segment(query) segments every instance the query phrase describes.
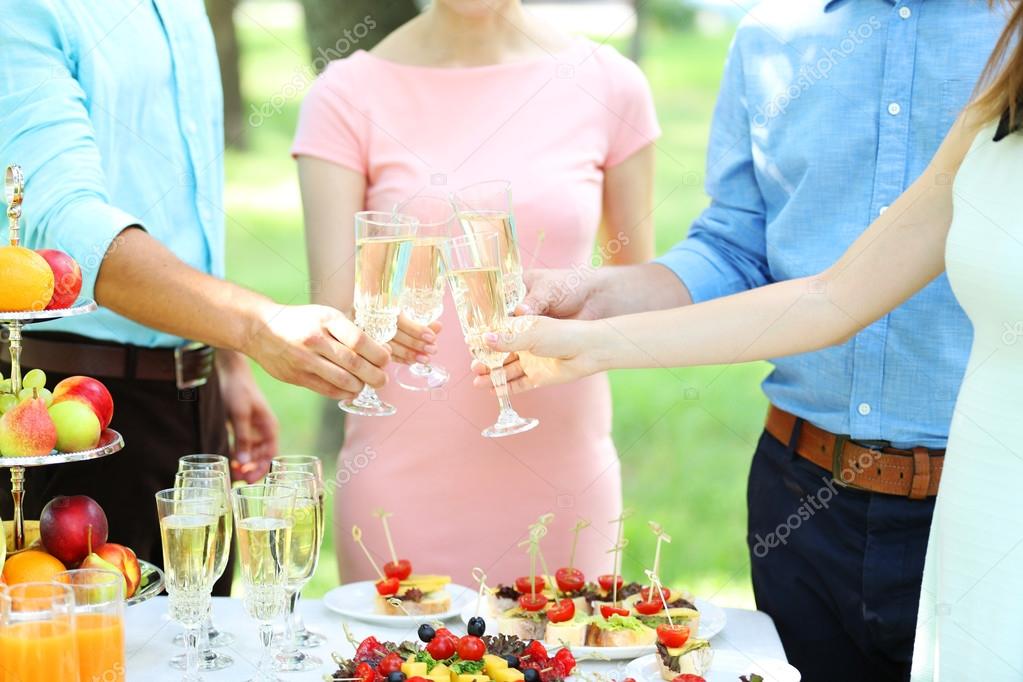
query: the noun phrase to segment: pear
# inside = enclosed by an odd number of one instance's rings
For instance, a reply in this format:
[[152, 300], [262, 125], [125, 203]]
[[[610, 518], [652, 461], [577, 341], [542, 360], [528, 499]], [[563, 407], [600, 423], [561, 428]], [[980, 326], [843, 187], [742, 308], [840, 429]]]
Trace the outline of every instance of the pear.
[[[92, 569], [110, 572], [121, 578], [121, 585], [123, 585], [118, 595], [123, 599], [128, 592], [129, 586], [126, 578], [119, 568], [109, 561], [105, 559], [93, 550], [92, 543], [92, 527], [90, 526], [88, 530], [88, 547], [89, 553], [79, 566], [82, 569]], [[109, 601], [113, 595], [104, 595], [102, 601]]]
[[0, 419], [0, 455], [17, 457], [50, 455], [57, 443], [57, 432], [53, 421], [48, 413], [45, 401], [38, 397], [32, 397], [6, 411]]

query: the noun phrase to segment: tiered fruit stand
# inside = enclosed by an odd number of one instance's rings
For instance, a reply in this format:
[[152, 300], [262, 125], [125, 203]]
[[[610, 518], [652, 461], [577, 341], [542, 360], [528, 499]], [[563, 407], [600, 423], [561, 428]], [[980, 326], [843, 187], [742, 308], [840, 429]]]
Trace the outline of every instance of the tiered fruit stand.
[[[48, 466], [93, 460], [111, 455], [123, 449], [124, 441], [120, 433], [108, 428], [102, 434], [96, 447], [88, 450], [70, 453], [54, 452], [47, 456], [33, 457], [0, 457], [0, 468], [10, 468], [11, 490], [14, 511], [13, 522], [13, 547], [8, 548], [13, 554], [26, 548], [25, 523], [23, 505], [25, 490], [25, 469], [31, 467]], [[21, 357], [23, 328], [28, 325], [91, 313], [97, 309], [96, 302], [83, 298], [70, 308], [20, 312], [0, 312], [0, 326], [8, 329], [8, 345], [11, 365], [10, 376], [13, 392], [16, 396], [22, 387]], [[7, 168], [5, 176], [5, 195], [9, 225], [10, 246], [18, 246], [20, 242], [20, 224], [24, 186], [24, 177], [20, 167], [13, 165]], [[159, 594], [163, 588], [164, 576], [158, 567], [141, 560], [142, 580], [139, 590], [127, 603], [139, 603]]]

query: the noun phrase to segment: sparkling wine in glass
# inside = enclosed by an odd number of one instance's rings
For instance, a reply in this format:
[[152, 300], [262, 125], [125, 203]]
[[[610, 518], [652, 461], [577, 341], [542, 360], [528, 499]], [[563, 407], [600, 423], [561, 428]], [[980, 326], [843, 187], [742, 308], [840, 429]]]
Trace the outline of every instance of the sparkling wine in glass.
[[[354, 307], [356, 324], [374, 340], [383, 345], [395, 337], [401, 306], [401, 298], [418, 222], [410, 216], [394, 213], [363, 211], [355, 214], [356, 254]], [[341, 401], [338, 406], [348, 413], [366, 416], [389, 416], [397, 412], [395, 407], [380, 400], [374, 389], [367, 384], [355, 399]]]
[[484, 336], [489, 333], [501, 333], [508, 330], [509, 324], [500, 261], [499, 238], [494, 233], [467, 235], [448, 240], [442, 245], [447, 277], [466, 342], [475, 358], [487, 366], [499, 401], [500, 411], [496, 423], [482, 431], [483, 436], [492, 438], [508, 436], [531, 430], [538, 425], [539, 419], [520, 417], [512, 407], [503, 363], [509, 354], [492, 350], [485, 342]]
[[300, 643], [295, 636], [294, 613], [299, 594], [315, 573], [319, 558], [321, 533], [324, 525], [322, 517], [323, 513], [319, 485], [314, 474], [302, 471], [277, 471], [267, 474], [266, 483], [273, 485], [284, 485], [293, 487], [296, 491], [291, 538], [291, 548], [287, 582], [288, 612], [285, 621], [283, 643], [275, 658], [275, 669], [280, 672], [303, 672], [318, 669], [322, 664], [322, 660], [300, 650]]
[[[317, 558], [320, 552], [325, 535], [325, 488], [322, 462], [319, 457], [308, 455], [280, 455], [271, 461], [271, 474], [282, 472], [296, 472], [312, 474], [316, 482], [318, 511], [317, 519], [319, 524], [315, 547]], [[301, 594], [301, 590], [290, 593], [289, 614], [294, 641], [299, 647], [305, 649], [318, 647], [326, 643], [326, 636], [306, 628], [297, 607]]]
[[[218, 629], [214, 624], [212, 607], [210, 615], [203, 627], [200, 636], [200, 670], [218, 670], [231, 664], [226, 656], [214, 650], [215, 648], [230, 647], [236, 639], [232, 633]], [[230, 462], [226, 456], [214, 454], [191, 454], [179, 458], [178, 472], [195, 471], [220, 471], [226, 476], [225, 495], [229, 499], [231, 484]], [[229, 558], [231, 549], [232, 521], [229, 513], [225, 519], [226, 523], [224, 538], [224, 556]], [[175, 638], [175, 644], [184, 645], [183, 636]], [[180, 663], [171, 662], [172, 668]], [[230, 501], [227, 506], [230, 510]]]
[[222, 497], [201, 489], [185, 488], [174, 488], [158, 492], [156, 496], [164, 558], [165, 581], [171, 618], [185, 628], [186, 666], [184, 680], [188, 682], [199, 680], [198, 667], [198, 641], [200, 628], [209, 615], [216, 563], [217, 528], [221, 518]]
[[271, 647], [274, 621], [285, 614], [291, 549], [291, 538], [294, 521], [295, 488], [283, 485], [255, 484], [232, 489], [232, 501], [235, 515], [239, 562], [244, 590], [243, 604], [247, 613], [258, 624], [262, 650], [256, 678], [251, 682], [276, 682]]
[[[445, 292], [442, 259], [440, 248], [441, 242], [457, 234], [458, 224], [451, 202], [442, 196], [420, 194], [396, 206], [396, 212], [416, 218], [419, 224], [413, 243], [401, 301], [402, 314], [420, 325], [428, 325], [438, 320], [442, 313]], [[448, 381], [449, 374], [444, 368], [434, 364], [417, 362], [410, 365], [402, 365], [397, 372], [398, 383], [404, 388], [417, 391], [426, 391], [440, 387]]]
[[499, 242], [499, 262], [502, 278], [506, 312], [511, 315], [524, 298], [526, 290], [523, 278], [523, 270], [512, 205], [511, 186], [507, 180], [493, 180], [472, 184], [452, 194], [452, 200], [464, 234], [496, 234]]

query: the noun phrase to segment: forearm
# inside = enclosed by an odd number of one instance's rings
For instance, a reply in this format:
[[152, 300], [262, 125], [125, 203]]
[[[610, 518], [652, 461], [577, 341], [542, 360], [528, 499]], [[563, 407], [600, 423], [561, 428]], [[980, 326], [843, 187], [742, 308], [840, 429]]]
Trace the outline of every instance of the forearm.
[[258, 330], [277, 306], [268, 298], [191, 268], [143, 230], [130, 227], [121, 233], [105, 256], [99, 272], [95, 289], [97, 302], [119, 314], [145, 326], [188, 339], [202, 342], [217, 347], [244, 352]]
[[590, 300], [598, 318], [604, 318], [688, 306], [692, 300], [684, 283], [668, 268], [655, 263], [645, 263], [637, 265], [603, 267], [595, 272], [590, 296]]

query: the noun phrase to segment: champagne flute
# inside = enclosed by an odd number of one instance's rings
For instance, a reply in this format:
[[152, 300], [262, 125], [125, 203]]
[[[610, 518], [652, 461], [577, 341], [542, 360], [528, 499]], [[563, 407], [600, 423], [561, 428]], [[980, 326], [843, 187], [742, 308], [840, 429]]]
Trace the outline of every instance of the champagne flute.
[[523, 272], [513, 210], [510, 182], [503, 180], [492, 180], [477, 183], [464, 187], [453, 193], [451, 199], [456, 209], [459, 221], [465, 234], [497, 234], [499, 242], [500, 269], [503, 280], [504, 299], [506, 311], [510, 316], [524, 297], [526, 289], [523, 279]]
[[[369, 211], [355, 213], [356, 253], [354, 309], [356, 324], [374, 340], [382, 344], [392, 340], [397, 331], [397, 322], [401, 307], [401, 298], [412, 247], [412, 239], [418, 226], [418, 220], [401, 214]], [[339, 407], [348, 413], [367, 416], [390, 416], [397, 411], [395, 407], [382, 401], [371, 386], [366, 385], [357, 397], [339, 402]]]
[[293, 516], [296, 491], [294, 487], [282, 485], [256, 484], [239, 487], [232, 490], [232, 499], [237, 529], [236, 534], [244, 593], [243, 602], [248, 615], [258, 623], [262, 650], [256, 678], [252, 682], [276, 682], [278, 678], [273, 673], [273, 660], [271, 649], [274, 619], [284, 614], [291, 552], [291, 537], [294, 520]]
[[508, 329], [509, 325], [500, 265], [500, 244], [498, 235], [491, 233], [477, 233], [446, 240], [442, 245], [447, 277], [466, 342], [475, 358], [487, 366], [499, 401], [500, 413], [495, 424], [482, 431], [483, 436], [493, 438], [508, 436], [531, 430], [538, 425], [539, 419], [520, 417], [512, 407], [503, 364], [508, 354], [490, 349], [483, 339], [486, 333], [500, 333]]
[[[226, 476], [225, 497], [229, 500], [231, 485], [230, 463], [227, 457], [214, 454], [192, 454], [179, 458], [178, 472], [197, 470], [206, 471], [210, 470], [223, 472]], [[209, 618], [203, 626], [202, 641], [208, 640], [210, 647], [218, 648], [229, 647], [235, 642], [234, 634], [220, 630], [215, 625], [213, 619], [213, 612], [211, 607]], [[224, 539], [225, 556], [229, 559], [231, 549], [232, 519], [229, 512], [225, 518], [226, 524]], [[184, 645], [183, 637], [179, 635], [173, 642], [180, 646]], [[228, 501], [228, 511], [231, 503]], [[204, 658], [209, 655], [203, 654]]]
[[[420, 194], [395, 207], [396, 212], [414, 217], [420, 223], [414, 239], [401, 300], [402, 313], [413, 321], [423, 325], [429, 325], [439, 319], [443, 311], [444, 287], [440, 243], [456, 234], [457, 221], [451, 202], [444, 197]], [[404, 388], [417, 391], [428, 391], [443, 385], [449, 380], [449, 373], [442, 367], [429, 363], [417, 362], [411, 365], [401, 365], [397, 372], [398, 383]]]
[[216, 565], [217, 528], [222, 516], [222, 497], [200, 488], [173, 488], [157, 492], [156, 497], [163, 549], [166, 590], [169, 596], [170, 618], [185, 627], [186, 663], [184, 682], [194, 682], [200, 680], [198, 672], [198, 639], [201, 626], [208, 617], [211, 604], [211, 594]]
[[314, 474], [303, 471], [278, 471], [267, 474], [266, 483], [292, 486], [296, 491], [294, 510], [294, 523], [291, 536], [291, 550], [287, 579], [288, 612], [286, 616], [282, 649], [277, 653], [275, 669], [280, 672], [310, 671], [319, 668], [323, 660], [300, 651], [300, 644], [295, 636], [294, 611], [301, 591], [315, 573], [319, 557], [323, 508], [320, 502], [320, 487]]
[[[308, 455], [281, 455], [271, 461], [271, 473], [282, 472], [305, 472], [313, 475], [317, 484], [319, 530], [316, 542], [316, 554], [318, 558], [325, 535], [325, 489], [322, 462], [319, 457]], [[291, 596], [291, 603], [289, 609], [295, 641], [300, 648], [315, 648], [326, 643], [326, 637], [319, 633], [306, 629], [301, 614], [297, 609], [297, 605], [300, 598], [300, 591], [296, 591]]]
[[[229, 495], [230, 484], [225, 472], [217, 469], [188, 468], [176, 474], [174, 487], [202, 489], [217, 497], [221, 502], [217, 531], [214, 584], [224, 574], [230, 555], [232, 529]], [[199, 655], [199, 669], [205, 671], [217, 671], [233, 665], [233, 659], [225, 654], [217, 652], [212, 646], [208, 633], [211, 628], [211, 615], [200, 632]], [[179, 655], [171, 660], [171, 667], [183, 671], [187, 663], [185, 655]]]

